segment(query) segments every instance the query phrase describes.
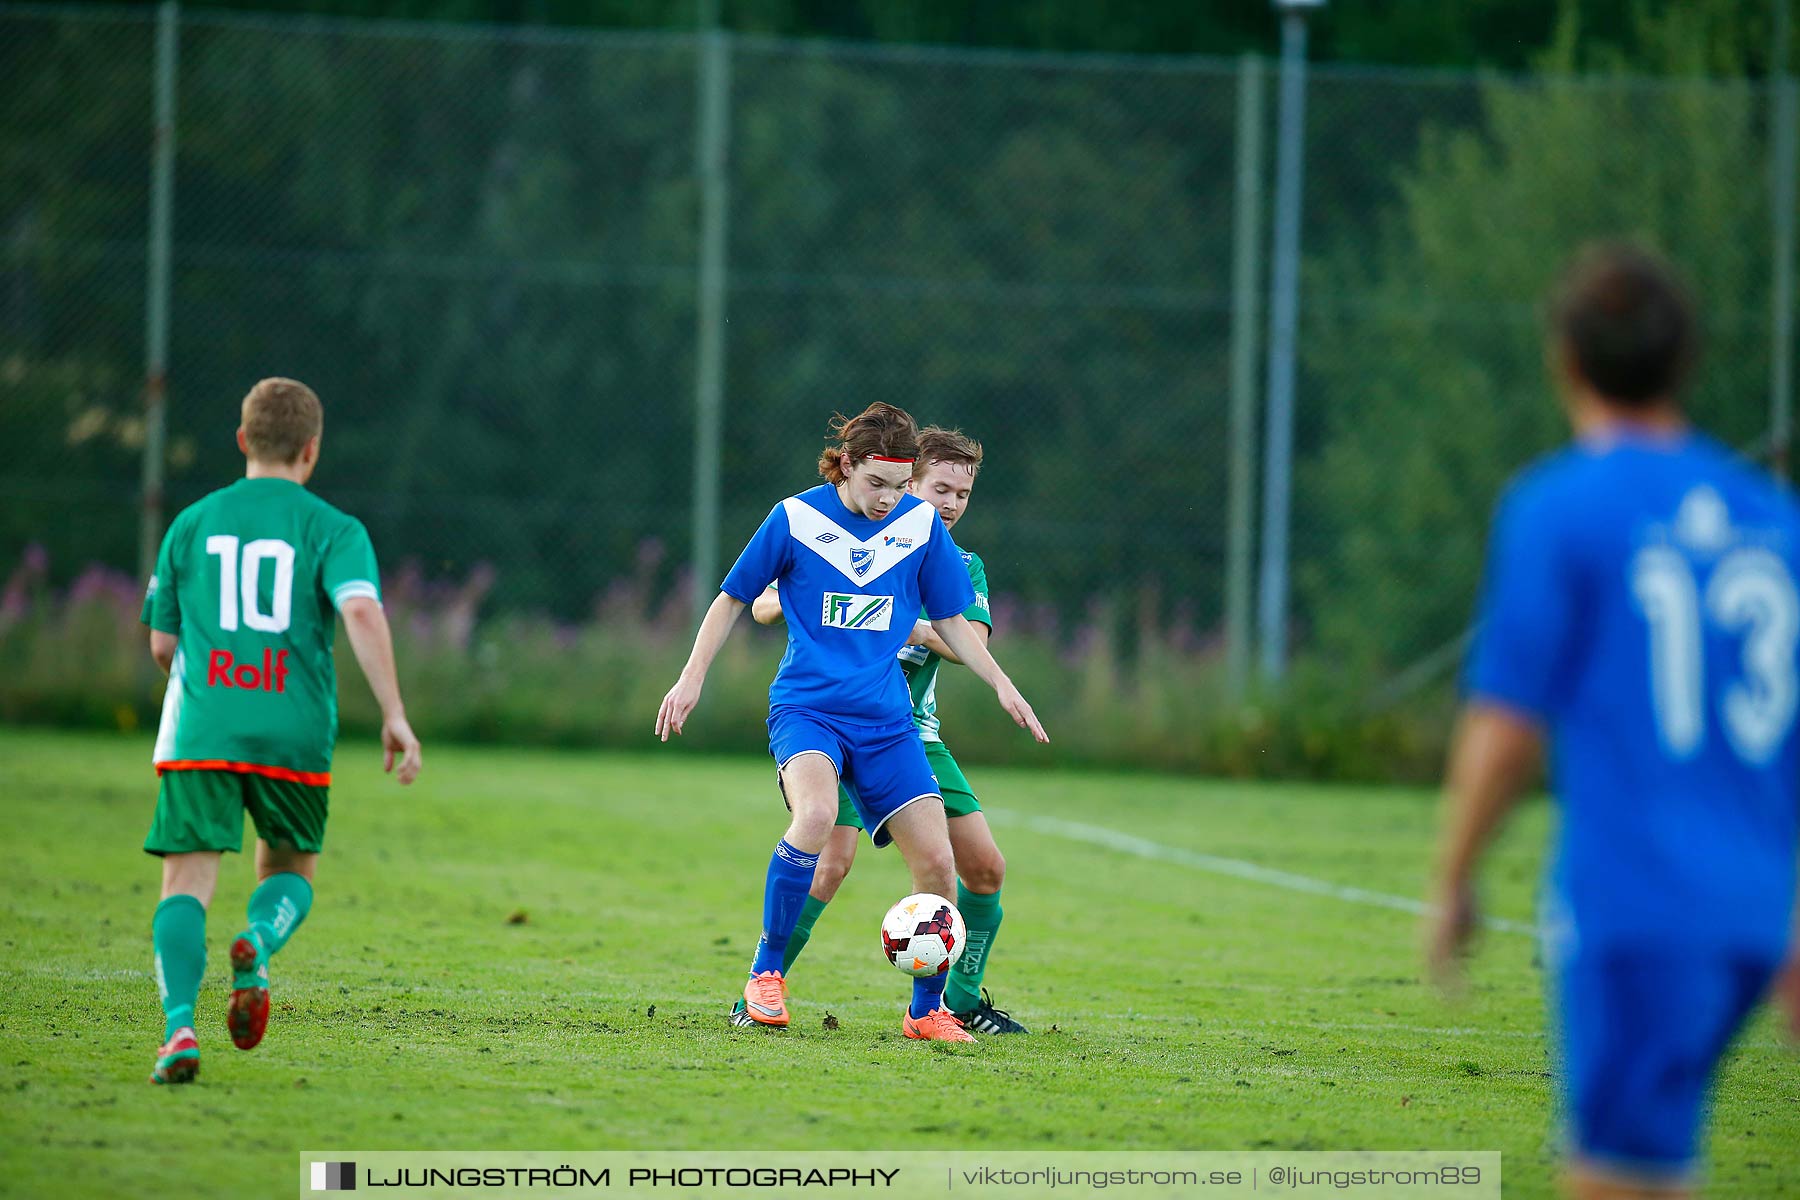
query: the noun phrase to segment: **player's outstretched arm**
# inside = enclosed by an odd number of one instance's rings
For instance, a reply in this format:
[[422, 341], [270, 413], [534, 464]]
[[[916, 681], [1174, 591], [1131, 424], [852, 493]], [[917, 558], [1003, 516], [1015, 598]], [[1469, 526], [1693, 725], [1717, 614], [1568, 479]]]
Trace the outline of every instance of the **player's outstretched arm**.
[[352, 649], [382, 713], [383, 720], [382, 733], [384, 771], [394, 772], [401, 785], [411, 784], [423, 768], [420, 744], [407, 719], [399, 688], [390, 628], [380, 603], [365, 596], [346, 600], [340, 608]]
[[1031, 732], [1039, 743], [1047, 743], [1049, 738], [1031, 707], [989, 653], [984, 638], [979, 635], [965, 617], [958, 615], [947, 619], [931, 622], [934, 633], [954, 655], [956, 660], [966, 665], [995, 690], [1001, 705], [1019, 726]]
[[1436, 982], [1450, 990], [1460, 985], [1459, 955], [1471, 937], [1478, 918], [1472, 882], [1482, 852], [1541, 761], [1541, 733], [1535, 724], [1512, 709], [1476, 702], [1465, 710], [1453, 745], [1446, 776], [1443, 825], [1426, 946], [1427, 965]]
[[[937, 654], [946, 661], [963, 666], [963, 661], [946, 643], [930, 622], [921, 621], [919, 630], [911, 644], [923, 645], [927, 649]], [[991, 629], [984, 623], [978, 621], [968, 622], [970, 630], [986, 647], [991, 644]]]
[[770, 586], [757, 596], [751, 606], [752, 619], [763, 626], [785, 623], [785, 618], [780, 602], [778, 590]]
[[689, 659], [676, 683], [664, 697], [657, 718], [655, 731], [660, 740], [667, 741], [671, 733], [680, 734], [687, 718], [696, 706], [710, 665], [746, 606], [744, 602], [722, 592], [713, 602], [702, 621]]

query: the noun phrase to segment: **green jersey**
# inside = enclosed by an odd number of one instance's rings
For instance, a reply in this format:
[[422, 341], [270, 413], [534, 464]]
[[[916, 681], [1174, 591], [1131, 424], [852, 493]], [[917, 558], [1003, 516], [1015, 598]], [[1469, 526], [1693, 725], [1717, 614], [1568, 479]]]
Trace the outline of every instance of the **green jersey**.
[[[912, 715], [923, 740], [928, 743], [941, 741], [935, 689], [942, 656], [921, 646], [913, 645], [902, 648], [898, 656], [907, 681], [912, 701]], [[962, 614], [966, 619], [992, 627], [993, 623], [989, 608], [989, 590], [983, 561], [971, 552], [960, 551], [975, 591], [975, 602]]]
[[290, 480], [249, 477], [210, 494], [178, 514], [164, 538], [143, 607], [143, 623], [178, 638], [153, 759], [158, 770], [232, 770], [327, 786], [337, 729], [337, 696], [333, 657], [336, 608], [354, 597], [380, 598], [373, 546], [363, 525]]

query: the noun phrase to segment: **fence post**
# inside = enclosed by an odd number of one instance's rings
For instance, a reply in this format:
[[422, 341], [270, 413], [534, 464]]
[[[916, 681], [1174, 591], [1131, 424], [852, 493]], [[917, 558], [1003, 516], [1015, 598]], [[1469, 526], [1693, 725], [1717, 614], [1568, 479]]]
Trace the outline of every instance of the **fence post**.
[[1238, 78], [1231, 355], [1227, 572], [1225, 607], [1229, 700], [1240, 704], [1246, 697], [1251, 651], [1252, 504], [1255, 444], [1255, 406], [1262, 188], [1263, 71], [1259, 57], [1247, 54], [1240, 59]]
[[1794, 266], [1796, 187], [1796, 86], [1789, 63], [1789, 0], [1774, 0], [1774, 61], [1770, 76], [1772, 145], [1770, 189], [1773, 251], [1770, 444], [1773, 466], [1783, 478], [1788, 475], [1792, 420], [1792, 367], [1794, 344]]
[[144, 391], [144, 444], [141, 477], [139, 548], [139, 576], [146, 579], [154, 572], [163, 524], [166, 431], [166, 373], [168, 357], [172, 222], [176, 132], [176, 101], [179, 7], [175, 0], [165, 0], [158, 9], [155, 46], [155, 82], [146, 285], [146, 361]]
[[698, 616], [710, 605], [719, 581], [720, 478], [724, 381], [729, 180], [726, 172], [731, 68], [729, 35], [719, 28], [719, 0], [702, 0], [702, 31], [699, 36], [697, 172], [701, 187], [701, 228], [698, 284], [695, 440], [693, 466], [693, 568], [694, 606]]
[[1259, 613], [1262, 673], [1271, 683], [1283, 677], [1286, 651], [1289, 535], [1297, 332], [1307, 33], [1306, 18], [1294, 0], [1278, 0], [1288, 6], [1284, 8], [1273, 257], [1271, 277], [1264, 488]]

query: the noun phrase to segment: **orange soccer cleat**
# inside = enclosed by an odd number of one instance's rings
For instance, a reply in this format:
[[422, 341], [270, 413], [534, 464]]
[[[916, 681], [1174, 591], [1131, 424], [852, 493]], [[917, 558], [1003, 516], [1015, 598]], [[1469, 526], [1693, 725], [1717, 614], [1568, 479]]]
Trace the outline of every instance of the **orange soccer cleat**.
[[747, 982], [744, 989], [745, 1011], [754, 1022], [764, 1025], [782, 1027], [789, 1025], [789, 1016], [785, 1005], [786, 989], [784, 979], [779, 971], [770, 970], [752, 976]]
[[903, 1020], [903, 1031], [905, 1038], [921, 1040], [938, 1040], [950, 1042], [973, 1042], [977, 1040], [947, 1008], [939, 1007], [923, 1017], [915, 1020], [908, 1009]]

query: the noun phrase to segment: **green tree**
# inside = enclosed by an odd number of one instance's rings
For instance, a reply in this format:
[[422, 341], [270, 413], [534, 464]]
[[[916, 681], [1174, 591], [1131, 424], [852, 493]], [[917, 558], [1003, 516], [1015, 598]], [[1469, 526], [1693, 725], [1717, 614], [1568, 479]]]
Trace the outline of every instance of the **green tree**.
[[[1308, 265], [1307, 368], [1320, 424], [1301, 478], [1300, 521], [1310, 532], [1300, 574], [1305, 616], [1331, 654], [1371, 665], [1398, 665], [1448, 641], [1467, 624], [1480, 571], [1484, 532], [1495, 497], [1508, 475], [1567, 435], [1544, 373], [1539, 303], [1559, 264], [1584, 240], [1625, 235], [1661, 248], [1687, 271], [1701, 304], [1708, 348], [1688, 400], [1699, 422], [1734, 444], [1752, 441], [1765, 428], [1769, 265], [1764, 89], [1746, 82], [1710, 82], [1705, 75], [1755, 61], [1752, 33], [1729, 0], [1638, 12], [1631, 53], [1583, 51], [1572, 5], [1535, 81], [1490, 80], [1480, 86], [1482, 119], [1476, 128], [1430, 131], [1398, 184], [1398, 200], [1371, 234], [1341, 239]], [[1642, 68], [1676, 79], [1645, 80]]]

